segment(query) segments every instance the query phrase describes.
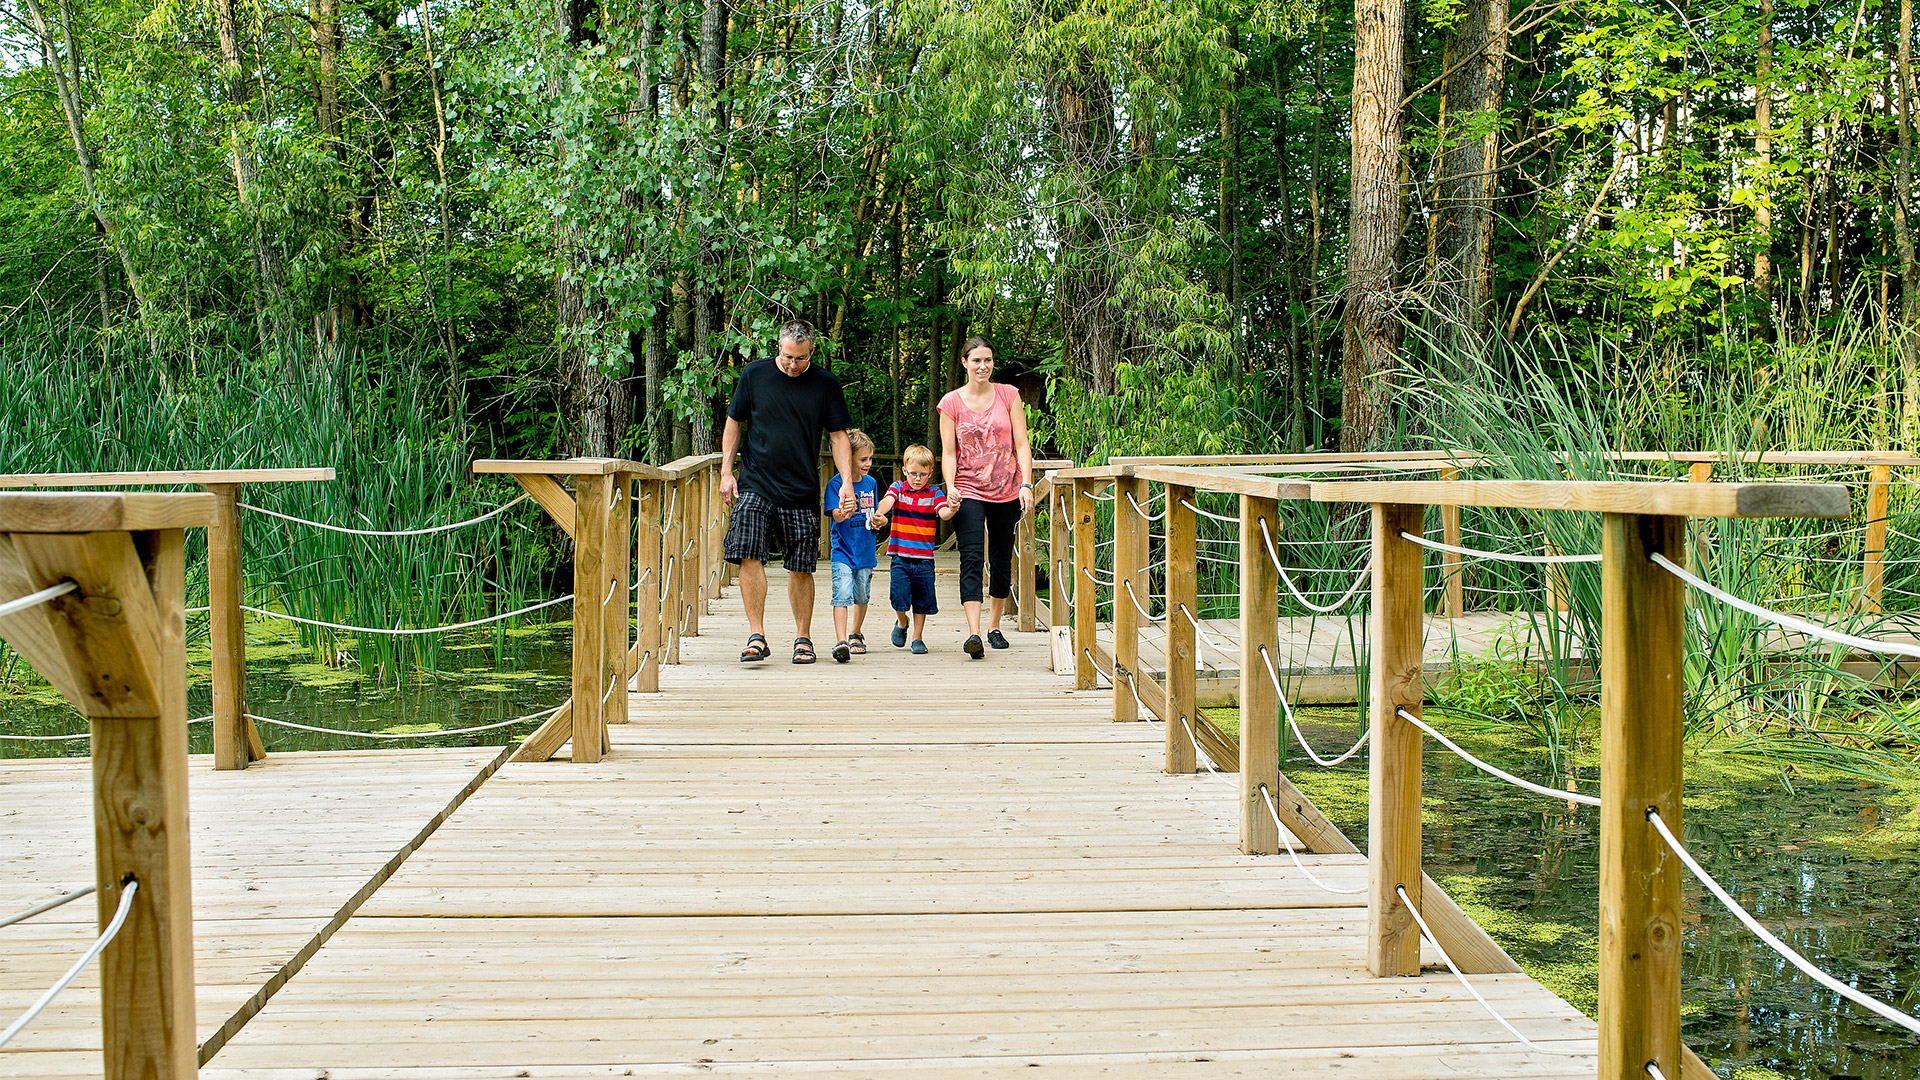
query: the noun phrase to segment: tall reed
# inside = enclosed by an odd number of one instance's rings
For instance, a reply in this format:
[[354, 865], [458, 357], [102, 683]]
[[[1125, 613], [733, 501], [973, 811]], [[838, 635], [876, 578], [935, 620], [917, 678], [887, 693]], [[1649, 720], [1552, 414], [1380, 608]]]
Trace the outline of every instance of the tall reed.
[[[102, 367], [83, 338], [53, 328], [0, 334], [0, 473], [121, 471], [332, 466], [335, 481], [247, 486], [242, 500], [299, 517], [357, 528], [402, 529], [465, 520], [513, 497], [510, 483], [469, 474], [471, 459], [488, 455], [489, 437], [466, 420], [458, 393], [419, 355], [352, 351], [333, 356], [298, 350], [264, 361], [232, 349], [153, 357], [131, 346]], [[424, 537], [355, 537], [244, 513], [247, 604], [336, 623], [381, 628], [450, 624], [522, 606], [542, 590], [541, 569], [553, 563], [538, 507], [525, 503], [484, 524]], [[277, 624], [326, 664], [357, 664], [387, 682], [432, 671], [439, 664], [443, 634], [395, 638]], [[205, 535], [189, 532], [189, 606], [205, 605]]]

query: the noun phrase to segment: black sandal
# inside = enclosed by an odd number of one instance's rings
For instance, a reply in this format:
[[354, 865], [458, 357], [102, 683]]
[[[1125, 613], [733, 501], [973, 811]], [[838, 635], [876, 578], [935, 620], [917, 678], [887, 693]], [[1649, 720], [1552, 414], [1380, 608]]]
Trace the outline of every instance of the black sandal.
[[753, 633], [748, 637], [746, 647], [742, 650], [740, 658], [741, 662], [752, 662], [766, 660], [771, 654], [770, 646], [764, 635], [759, 633]]
[[851, 655], [849, 642], [845, 640], [840, 640], [832, 650], [832, 655], [836, 662], [844, 664], [848, 662]]
[[866, 641], [863, 634], [859, 632], [853, 632], [848, 637], [851, 655], [863, 655], [867, 653]]
[[806, 637], [797, 637], [794, 642], [792, 660], [793, 664], [813, 664], [817, 658], [811, 640]]

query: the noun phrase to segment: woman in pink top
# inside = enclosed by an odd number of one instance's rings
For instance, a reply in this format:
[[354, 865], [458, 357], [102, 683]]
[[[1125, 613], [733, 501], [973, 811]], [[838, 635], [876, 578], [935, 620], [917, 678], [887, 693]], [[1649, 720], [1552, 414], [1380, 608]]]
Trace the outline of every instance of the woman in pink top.
[[1017, 390], [1011, 385], [991, 382], [995, 353], [985, 338], [972, 337], [962, 347], [962, 361], [967, 377], [965, 384], [945, 395], [938, 404], [948, 504], [956, 508], [954, 517], [960, 560], [960, 594], [970, 634], [963, 647], [974, 660], [985, 655], [981, 633], [982, 577], [983, 563], [989, 575], [990, 618], [984, 642], [997, 650], [1010, 647], [999, 627], [1011, 592], [1011, 558], [1017, 524], [1033, 503], [1031, 454], [1024, 414]]

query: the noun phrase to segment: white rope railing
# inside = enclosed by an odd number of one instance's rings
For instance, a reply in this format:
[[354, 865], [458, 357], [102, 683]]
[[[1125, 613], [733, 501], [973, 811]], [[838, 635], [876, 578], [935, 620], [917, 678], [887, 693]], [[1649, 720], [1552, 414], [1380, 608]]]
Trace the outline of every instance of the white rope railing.
[[1646, 810], [1647, 820], [1675, 854], [1698, 880], [1752, 932], [1784, 959], [1823, 987], [1916, 1034], [1920, 1034], [1920, 1019], [1849, 986], [1821, 970], [1769, 931], [1743, 907], [1698, 863], [1673, 834], [1655, 806]]
[[1329, 768], [1337, 766], [1352, 758], [1370, 740], [1371, 728], [1363, 731], [1360, 737], [1347, 751], [1332, 759], [1323, 759], [1307, 741], [1296, 720], [1288, 698], [1281, 686], [1274, 664], [1265, 645], [1261, 645], [1259, 652], [1276, 692], [1289, 727], [1299, 744], [1316, 764]]
[[[1154, 522], [1164, 519], [1168, 513], [1168, 509], [1163, 509], [1157, 514], [1149, 513], [1133, 496], [1129, 491], [1126, 495], [1127, 502], [1140, 517], [1149, 522]], [[1149, 503], [1155, 501], [1150, 496]]]
[[1371, 560], [1359, 570], [1353, 583], [1340, 598], [1330, 605], [1322, 606], [1309, 599], [1299, 590], [1279, 559], [1265, 517], [1259, 519], [1263, 538], [1270, 559], [1284, 585], [1300, 603], [1312, 610], [1322, 613], [1330, 613], [1343, 607], [1350, 601], [1369, 577], [1372, 567]]
[[1648, 1076], [1654, 1080], [1666, 1080], [1665, 1074], [1659, 1067], [1656, 1062], [1648, 1061], [1645, 1066], [1645, 1070]]
[[383, 537], [426, 535], [450, 531], [486, 521], [503, 513], [508, 509], [529, 498], [530, 494], [524, 494], [480, 516], [463, 521], [444, 525], [404, 530], [379, 530], [359, 529], [306, 519], [242, 502], [237, 505], [249, 511], [265, 514], [272, 517], [333, 532], [353, 535]]
[[1086, 566], [1081, 569], [1086, 575], [1097, 584], [1104, 585], [1111, 587], [1115, 582], [1114, 576], [1111, 572], [1104, 573], [1098, 568], [1094, 566]]
[[476, 733], [508, 727], [538, 718], [551, 716], [567, 706], [563, 704], [555, 707], [512, 719], [470, 728], [401, 733], [363, 732], [314, 726], [247, 713], [247, 717], [255, 721], [280, 727], [319, 733], [378, 740], [435, 738]]
[[[91, 732], [82, 732], [68, 735], [20, 735], [0, 733], [0, 739], [19, 741], [48, 742], [59, 741], [74, 741], [91, 738]], [[190, 725], [209, 722], [214, 718], [209, 715], [190, 719], [186, 722]]]
[[1110, 687], [1115, 683], [1114, 677], [1111, 672], [1101, 670], [1097, 661], [1090, 650], [1083, 649], [1083, 653], [1086, 657], [1098, 676], [1102, 677], [1107, 679]]
[[1141, 605], [1134, 590], [1130, 579], [1121, 582], [1132, 604], [1142, 617], [1152, 623], [1158, 623], [1163, 621], [1168, 617], [1164, 613], [1159, 616], [1152, 616], [1146, 608]]
[[112, 919], [96, 940], [70, 968], [24, 1013], [0, 1033], [0, 1047], [4, 1045], [36, 1018], [85, 968], [118, 934], [125, 922], [138, 889], [138, 880], [130, 879], [125, 883], [119, 904]]
[[1198, 515], [1215, 520], [1238, 525], [1241, 520], [1236, 516], [1232, 517], [1215, 514], [1197, 507], [1192, 501], [1183, 499], [1180, 504]]
[[1822, 625], [1769, 609], [1742, 599], [1715, 586], [1690, 573], [1656, 552], [1650, 555], [1650, 560], [1687, 584], [1736, 608], [1776, 625], [1801, 632], [1815, 638], [1865, 651], [1920, 658], [1920, 644], [1891, 642], [1834, 631]]
[[1403, 538], [1420, 546], [1465, 556], [1517, 563], [1540, 564], [1594, 563], [1601, 562], [1602, 554], [1526, 555], [1462, 547], [1432, 540], [1403, 530], [1399, 535]]
[[1403, 884], [1396, 884], [1395, 891], [1419, 927], [1426, 942], [1433, 947], [1447, 967], [1489, 1015], [1528, 1048], [1544, 1052], [1567, 1054], [1580, 1054], [1586, 1051], [1543, 1046], [1534, 1042], [1522, 1033], [1488, 1002], [1460, 970], [1440, 943], [1412, 901]]
[[0, 604], [0, 617], [11, 615], [34, 607], [78, 590], [79, 586], [71, 580], [66, 580], [57, 584]]
[[1197, 761], [1205, 766], [1213, 778], [1224, 780], [1224, 775], [1212, 762], [1211, 758], [1198, 743], [1196, 735], [1191, 724], [1185, 715], [1181, 715], [1180, 720], [1185, 730], [1190, 743], [1194, 749]]
[[1181, 603], [1180, 610], [1194, 627], [1197, 639], [1211, 647], [1224, 658], [1238, 660], [1237, 656], [1215, 640], [1210, 633], [1206, 630], [1185, 605]]
[[1435, 729], [1403, 708], [1396, 711], [1399, 717], [1414, 725], [1438, 741], [1454, 754], [1480, 770], [1531, 792], [1555, 799], [1565, 800], [1596, 807], [1602, 806], [1602, 800], [1598, 797], [1570, 790], [1556, 790], [1524, 779], [1500, 769], [1476, 757]]
[[[1297, 869], [1316, 886], [1327, 892], [1340, 895], [1358, 895], [1368, 892], [1368, 886], [1350, 889], [1341, 888], [1330, 885], [1313, 873], [1299, 857], [1293, 842], [1282, 845], [1288, 853]], [[1262, 795], [1271, 818], [1280, 833], [1289, 836], [1293, 835], [1282, 823], [1277, 811], [1277, 807], [1273, 795], [1263, 781], [1258, 787], [1258, 792]]]
[[97, 885], [90, 885], [36, 905], [16, 914], [0, 920], [0, 928], [21, 922], [96, 892]]
[[571, 593], [511, 612], [456, 624], [423, 628], [397, 628], [389, 629], [365, 627], [323, 621], [242, 605], [241, 610], [266, 617], [344, 631], [394, 636], [420, 635], [452, 631], [502, 621], [572, 600], [574, 595]]

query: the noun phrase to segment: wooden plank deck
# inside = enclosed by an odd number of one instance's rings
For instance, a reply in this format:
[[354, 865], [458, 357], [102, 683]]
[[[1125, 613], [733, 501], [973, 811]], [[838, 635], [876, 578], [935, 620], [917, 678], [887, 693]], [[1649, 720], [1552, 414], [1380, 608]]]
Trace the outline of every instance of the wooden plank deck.
[[[244, 771], [215, 772], [211, 756], [195, 756], [189, 766], [198, 1039], [204, 1043], [288, 963], [499, 754], [495, 749], [278, 754]], [[0, 849], [7, 865], [0, 875], [0, 914], [11, 914], [94, 881], [90, 762], [85, 759], [0, 760]], [[102, 1072], [97, 963], [0, 1052], [0, 1077], [98, 1076]], [[9, 1022], [35, 1001], [95, 938], [95, 899], [90, 896], [0, 931], [0, 1023]]]
[[[784, 662], [788, 619], [777, 573], [771, 605], [775, 660], [751, 666], [734, 661], [745, 630], [736, 599], [721, 602], [658, 695], [638, 696], [605, 761], [509, 764], [484, 784], [202, 1071], [221, 1080], [828, 1073], [877, 1077], [1132, 1076], [1587, 1077], [1595, 1070], [1593, 1024], [1529, 978], [1480, 976], [1476, 981], [1531, 1037], [1572, 1054], [1529, 1051], [1496, 1025], [1445, 973], [1375, 981], [1362, 965], [1365, 908], [1312, 887], [1285, 858], [1237, 855], [1232, 790], [1213, 778], [1161, 775], [1158, 729], [1108, 721], [1109, 693], [1074, 693], [1048, 671], [1044, 636], [1015, 634], [1013, 650], [965, 660], [957, 610], [934, 617], [925, 658], [886, 645], [887, 612], [871, 620], [874, 653], [843, 667], [825, 659], [801, 668]], [[1354, 888], [1367, 874], [1359, 857], [1305, 856], [1325, 877]]]

